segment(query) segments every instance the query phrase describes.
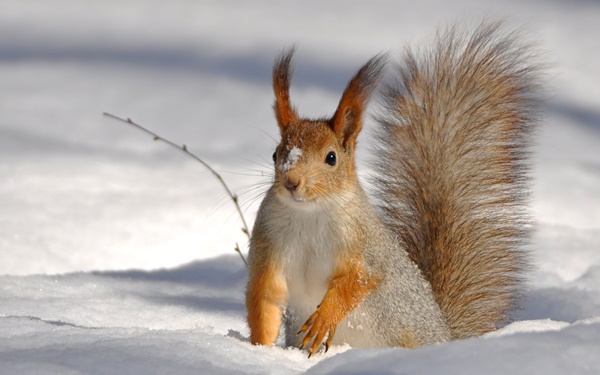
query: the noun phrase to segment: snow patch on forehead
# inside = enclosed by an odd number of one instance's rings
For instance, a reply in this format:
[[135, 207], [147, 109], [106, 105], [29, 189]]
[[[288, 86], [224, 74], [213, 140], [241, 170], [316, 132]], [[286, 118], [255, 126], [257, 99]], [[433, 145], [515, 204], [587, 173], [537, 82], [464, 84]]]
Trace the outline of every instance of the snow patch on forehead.
[[299, 159], [303, 152], [302, 149], [299, 148], [295, 146], [289, 151], [286, 161], [280, 166], [280, 170], [283, 172], [287, 171], [293, 168]]

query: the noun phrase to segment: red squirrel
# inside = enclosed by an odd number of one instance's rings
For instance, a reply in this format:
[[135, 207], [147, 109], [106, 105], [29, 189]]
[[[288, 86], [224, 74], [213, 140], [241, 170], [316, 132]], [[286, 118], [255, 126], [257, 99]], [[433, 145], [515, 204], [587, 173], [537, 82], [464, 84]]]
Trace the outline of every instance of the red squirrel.
[[499, 23], [479, 25], [473, 33], [461, 33], [453, 29], [439, 34], [434, 45], [417, 53], [407, 50], [394, 72], [399, 81], [382, 92], [385, 103], [376, 117], [373, 192], [370, 198], [359, 182], [355, 162], [355, 153], [366, 105], [379, 82], [387, 57], [381, 54], [368, 61], [350, 80], [331, 118], [308, 119], [299, 116], [289, 98], [293, 49], [285, 51], [276, 59], [273, 70], [274, 108], [281, 139], [273, 155], [275, 175], [258, 212], [251, 237], [246, 301], [251, 344], [271, 345], [277, 340], [281, 324], [285, 324], [286, 345], [308, 349], [309, 356], [330, 345], [346, 343], [354, 347], [402, 346], [407, 348], [480, 335], [503, 325], [514, 308], [529, 261], [523, 246], [529, 239], [527, 207], [529, 146], [536, 123], [537, 67], [531, 63], [531, 48], [521, 43], [518, 34], [503, 31]]

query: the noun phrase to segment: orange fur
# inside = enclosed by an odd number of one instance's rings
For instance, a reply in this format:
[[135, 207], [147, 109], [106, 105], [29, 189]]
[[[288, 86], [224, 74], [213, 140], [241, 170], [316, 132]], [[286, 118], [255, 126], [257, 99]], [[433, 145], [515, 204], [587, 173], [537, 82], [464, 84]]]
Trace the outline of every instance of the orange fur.
[[327, 335], [325, 347], [328, 348], [334, 336], [337, 325], [353, 310], [358, 307], [363, 300], [377, 285], [379, 281], [376, 277], [367, 277], [361, 255], [341, 259], [329, 283], [328, 289], [320, 305], [301, 328], [300, 332], [308, 331], [301, 343], [302, 348], [306, 346], [312, 341], [309, 351], [311, 355], [315, 353]]
[[331, 126], [336, 135], [346, 150], [354, 150], [356, 145], [356, 140], [362, 128], [362, 121], [364, 109], [381, 73], [383, 66], [382, 62], [385, 60], [385, 56], [378, 55], [374, 57], [365, 64], [348, 84], [341, 98], [337, 109], [331, 120]]
[[[272, 261], [264, 261], [254, 262], [250, 264], [250, 272], [247, 290], [246, 305], [248, 313], [248, 324], [250, 328], [251, 334], [250, 340], [252, 344], [271, 345], [275, 342], [278, 336], [282, 320], [282, 311], [281, 306], [283, 305], [287, 295], [287, 290], [284, 279], [280, 271], [274, 267], [274, 262]], [[267, 254], [261, 254], [263, 258]]]
[[291, 62], [294, 51], [294, 47], [281, 54], [281, 55], [274, 65], [273, 74], [273, 86], [275, 97], [274, 110], [279, 127], [282, 129], [292, 123], [296, 122], [298, 119], [296, 112], [292, 106], [290, 101], [289, 94], [290, 81], [292, 72]]
[[[300, 195], [308, 201], [326, 195], [333, 195], [350, 189], [356, 178], [356, 170], [354, 160], [354, 153], [345, 153], [340, 151], [342, 140], [338, 139], [326, 121], [318, 120], [301, 120], [283, 129], [282, 138], [286, 142], [279, 145], [277, 152], [277, 158], [280, 164], [287, 159], [290, 149], [297, 145], [303, 149], [305, 157], [310, 159], [303, 163], [297, 163], [294, 168], [284, 171], [276, 170], [274, 187], [283, 197], [289, 194]], [[328, 151], [335, 151], [339, 160], [335, 168], [323, 163]], [[299, 187], [292, 193], [286, 190], [284, 183], [287, 179], [295, 181]], [[339, 172], [344, 178], [331, 178], [330, 170], [340, 168], [344, 170]], [[302, 142], [309, 138], [311, 142]]]

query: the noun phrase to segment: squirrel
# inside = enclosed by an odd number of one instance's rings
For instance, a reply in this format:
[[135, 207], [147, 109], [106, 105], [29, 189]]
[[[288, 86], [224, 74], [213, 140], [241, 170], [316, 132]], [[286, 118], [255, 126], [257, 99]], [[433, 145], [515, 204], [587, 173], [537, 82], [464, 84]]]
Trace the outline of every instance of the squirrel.
[[506, 32], [500, 23], [482, 23], [470, 34], [451, 28], [439, 33], [433, 44], [417, 53], [407, 49], [393, 71], [397, 80], [380, 91], [383, 101], [376, 120], [372, 193], [370, 198], [359, 182], [354, 156], [367, 103], [381, 80], [388, 56], [380, 53], [363, 65], [349, 82], [332, 117], [313, 119], [300, 117], [290, 101], [289, 92], [294, 48], [284, 50], [273, 66], [274, 110], [281, 138], [273, 157], [275, 168], [274, 180], [259, 207], [250, 242], [246, 303], [251, 344], [274, 345], [284, 324], [286, 345], [308, 350], [310, 357], [323, 347], [326, 352], [332, 344], [348, 344], [353, 347], [376, 347], [397, 346], [409, 348], [484, 334], [505, 325], [516, 308], [529, 262], [526, 247], [531, 227], [527, 213], [529, 147], [537, 124], [536, 98], [538, 68], [529, 61], [534, 56], [529, 45], [520, 44], [519, 32]]

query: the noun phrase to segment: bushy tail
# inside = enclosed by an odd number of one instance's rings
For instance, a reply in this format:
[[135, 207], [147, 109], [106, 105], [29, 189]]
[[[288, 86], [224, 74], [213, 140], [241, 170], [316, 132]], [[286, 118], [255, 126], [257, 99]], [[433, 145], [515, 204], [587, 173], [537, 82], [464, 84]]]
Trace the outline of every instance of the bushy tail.
[[400, 83], [397, 88], [389, 88], [386, 97], [387, 116], [379, 118], [375, 184], [385, 219], [398, 235], [412, 258], [432, 285], [436, 300], [447, 318], [455, 338], [463, 338], [491, 331], [504, 322], [514, 305], [527, 263], [527, 257], [522, 248], [529, 236], [529, 227], [525, 208], [528, 192], [527, 164], [528, 148], [535, 123], [536, 69], [528, 64], [532, 54], [529, 48], [519, 43], [518, 33], [504, 33], [499, 24], [484, 24], [469, 36], [452, 30], [439, 34], [432, 49], [415, 53], [406, 50], [402, 64], [397, 67]]

